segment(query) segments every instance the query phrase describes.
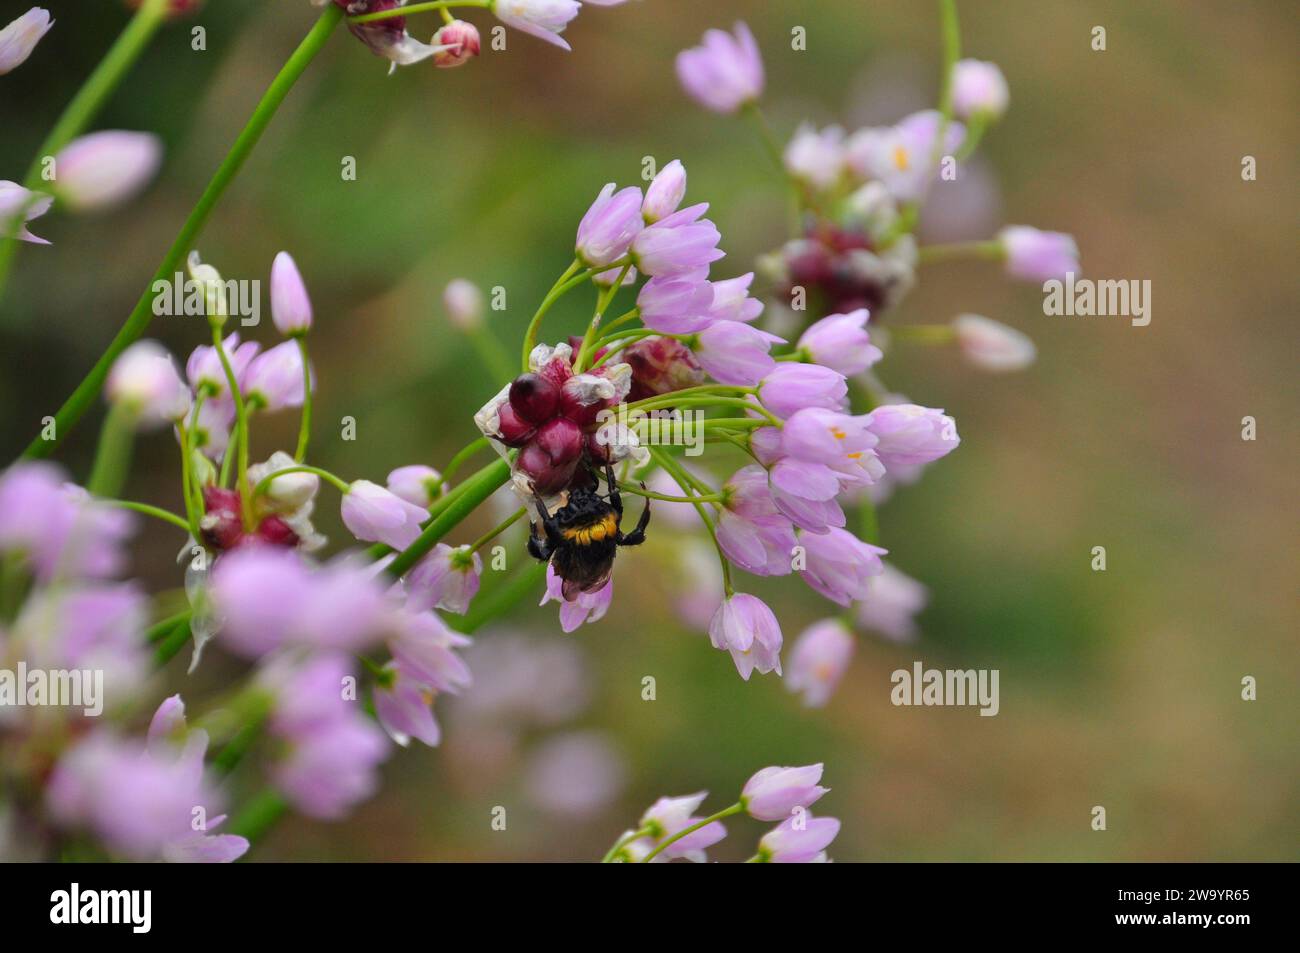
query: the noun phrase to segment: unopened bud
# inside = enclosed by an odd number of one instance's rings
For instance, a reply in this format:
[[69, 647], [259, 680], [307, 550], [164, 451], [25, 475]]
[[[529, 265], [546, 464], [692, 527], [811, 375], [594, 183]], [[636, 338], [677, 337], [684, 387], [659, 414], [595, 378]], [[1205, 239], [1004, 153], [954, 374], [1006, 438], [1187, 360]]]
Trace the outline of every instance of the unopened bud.
[[460, 66], [480, 54], [480, 39], [478, 29], [470, 23], [458, 19], [445, 25], [434, 34], [431, 43], [434, 47], [450, 47], [434, 54], [433, 61], [438, 68], [451, 68]]

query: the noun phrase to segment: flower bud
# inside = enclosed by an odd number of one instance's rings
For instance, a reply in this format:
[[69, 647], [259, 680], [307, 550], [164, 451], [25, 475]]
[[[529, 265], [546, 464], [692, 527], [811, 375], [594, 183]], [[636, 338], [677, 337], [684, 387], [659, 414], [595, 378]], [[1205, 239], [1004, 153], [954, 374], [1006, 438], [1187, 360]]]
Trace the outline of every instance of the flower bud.
[[510, 405], [519, 417], [534, 424], [541, 424], [555, 416], [560, 401], [561, 391], [552, 381], [533, 373], [526, 373], [515, 379], [510, 388]]
[[636, 342], [624, 350], [621, 357], [632, 369], [632, 384], [627, 400], [634, 401], [702, 384], [706, 381], [704, 371], [689, 348], [676, 339], [655, 337]]
[[953, 106], [955, 115], [961, 119], [968, 120], [977, 115], [996, 120], [1005, 113], [1010, 98], [1006, 80], [999, 68], [994, 63], [972, 59], [964, 59], [955, 63], [952, 81], [953, 85]]
[[311, 327], [313, 318], [311, 302], [305, 285], [293, 259], [288, 252], [282, 251], [275, 256], [271, 272], [270, 289], [272, 315], [276, 328], [287, 337], [305, 334]]
[[33, 7], [24, 14], [10, 23], [0, 30], [0, 75], [6, 74], [20, 65], [27, 59], [39, 41], [53, 25], [48, 11], [39, 7]]
[[1012, 277], [1031, 282], [1042, 282], [1054, 279], [1064, 279], [1067, 273], [1079, 274], [1080, 270], [1078, 249], [1073, 237], [1065, 233], [1045, 231], [1028, 226], [1006, 226], [998, 235], [1006, 256], [1006, 269]]
[[110, 403], [127, 405], [147, 423], [160, 423], [180, 420], [189, 412], [192, 400], [190, 390], [181, 377], [172, 356], [157, 341], [145, 340], [131, 345], [119, 356], [110, 369], [105, 388], [105, 394]]
[[145, 186], [155, 173], [161, 161], [162, 147], [158, 137], [148, 133], [108, 130], [78, 137], [58, 152], [54, 164], [55, 174], [54, 185], [58, 196], [66, 206], [75, 211], [93, 211], [108, 208], [126, 201]]
[[760, 820], [775, 821], [787, 818], [798, 808], [806, 809], [830, 790], [819, 785], [824, 765], [818, 764], [799, 767], [768, 767], [760, 770], [751, 777], [743, 788], [741, 798], [750, 816]]
[[676, 211], [684, 197], [687, 185], [687, 174], [680, 160], [674, 159], [659, 172], [647, 188], [642, 207], [642, 217], [647, 224], [651, 224], [671, 214]]
[[473, 282], [459, 277], [448, 283], [443, 293], [443, 302], [450, 321], [462, 331], [473, 331], [482, 325], [484, 307], [484, 297], [482, 291]]
[[1036, 355], [1035, 345], [1029, 337], [1017, 330], [982, 316], [973, 314], [964, 314], [957, 317], [952, 324], [960, 350], [968, 362], [984, 371], [999, 372], [1019, 370], [1027, 367], [1034, 362]]
[[431, 44], [436, 47], [450, 47], [434, 54], [433, 61], [437, 68], [452, 68], [460, 66], [480, 54], [480, 38], [478, 30], [473, 24], [460, 20], [455, 20], [442, 26], [433, 36]]
[[431, 505], [436, 496], [441, 496], [448, 486], [436, 469], [423, 465], [408, 465], [389, 472], [386, 482], [387, 488], [396, 495], [413, 504], [427, 508]]

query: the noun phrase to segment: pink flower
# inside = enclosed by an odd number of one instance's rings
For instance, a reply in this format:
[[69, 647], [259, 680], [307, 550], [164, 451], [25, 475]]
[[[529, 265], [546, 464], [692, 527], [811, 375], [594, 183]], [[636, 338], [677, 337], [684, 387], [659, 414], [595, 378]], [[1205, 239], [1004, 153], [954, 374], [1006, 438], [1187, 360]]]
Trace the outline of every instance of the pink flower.
[[636, 301], [642, 321], [648, 328], [668, 334], [687, 334], [702, 330], [714, 322], [709, 312], [713, 301], [713, 289], [709, 282], [693, 273], [649, 279], [642, 288]]
[[855, 647], [854, 636], [839, 619], [825, 619], [812, 625], [799, 635], [792, 648], [789, 658], [789, 671], [785, 678], [786, 689], [803, 695], [803, 704], [807, 707], [820, 707], [826, 704], [843, 676], [851, 660]]
[[642, 273], [653, 277], [697, 271], [726, 255], [717, 246], [721, 236], [715, 225], [701, 216], [708, 210], [708, 203], [701, 203], [678, 211], [641, 230], [632, 243], [631, 250], [635, 261]]
[[787, 575], [793, 570], [791, 558], [796, 542], [792, 523], [779, 512], [769, 490], [766, 470], [755, 464], [744, 467], [730, 478], [724, 488], [727, 500], [717, 519], [717, 540], [729, 559], [745, 570], [760, 576]]
[[131, 345], [118, 356], [110, 369], [105, 386], [105, 395], [110, 403], [125, 406], [144, 425], [153, 426], [181, 420], [190, 410], [193, 401], [190, 389], [182, 379], [172, 355], [156, 341], [142, 340]]
[[426, 508], [415, 505], [370, 481], [360, 480], [352, 482], [348, 493], [343, 496], [341, 513], [344, 524], [359, 541], [382, 542], [398, 550], [404, 549], [412, 544], [421, 533], [421, 523], [430, 518]]
[[839, 126], [830, 126], [820, 132], [806, 123], [800, 127], [785, 149], [783, 157], [786, 170], [795, 178], [819, 190], [830, 188], [838, 182], [845, 167], [844, 132]]
[[0, 75], [10, 72], [26, 60], [44, 35], [54, 24], [47, 10], [39, 7], [33, 7], [21, 16], [0, 29]]
[[562, 630], [567, 633], [572, 632], [585, 623], [595, 623], [604, 617], [612, 601], [612, 578], [602, 588], [594, 592], [579, 592], [573, 600], [565, 600], [563, 593], [563, 581], [556, 575], [552, 566], [548, 563], [546, 591], [539, 605], [543, 605], [552, 600], [560, 602], [560, 620]]
[[869, 580], [866, 594], [857, 607], [857, 620], [859, 624], [897, 642], [913, 642], [919, 633], [915, 616], [923, 610], [928, 600], [928, 592], [925, 586], [888, 563], [882, 563], [882, 573]]
[[676, 63], [677, 75], [686, 92], [705, 108], [722, 113], [732, 113], [761, 96], [764, 85], [764, 71], [760, 53], [750, 29], [742, 22], [735, 25], [733, 36], [716, 29], [706, 31], [701, 45], [678, 53]]
[[575, 0], [495, 0], [491, 8], [496, 17], [507, 25], [557, 46], [567, 51], [572, 48], [559, 35], [580, 11], [580, 4]]
[[706, 328], [698, 334], [693, 350], [699, 363], [710, 376], [724, 384], [752, 386], [775, 369], [776, 363], [769, 353], [772, 343], [782, 343], [781, 338], [740, 322], [719, 321]]
[[302, 406], [304, 399], [304, 378], [302, 353], [297, 341], [285, 341], [254, 357], [249, 363], [239, 382], [245, 398], [252, 408], [273, 412], [285, 408]]
[[1024, 369], [1033, 363], [1036, 357], [1036, 349], [1032, 339], [1017, 330], [977, 314], [964, 314], [957, 317], [952, 324], [959, 348], [968, 362], [982, 370], [998, 373]]
[[395, 469], [389, 473], [386, 482], [388, 490], [409, 503], [427, 509], [436, 497], [441, 496], [448, 488], [437, 469], [422, 465], [410, 465]]
[[749, 815], [759, 820], [774, 821], [789, 818], [793, 811], [804, 810], [823, 796], [829, 789], [818, 785], [824, 771], [822, 763], [799, 767], [767, 767], [755, 773], [747, 782], [742, 790], [741, 801]]
[[[200, 345], [194, 349], [186, 363], [186, 376], [195, 393], [201, 391], [210, 399], [230, 400], [231, 396], [228, 379], [220, 356], [214, 345]], [[252, 340], [241, 344], [239, 334], [235, 332], [226, 337], [222, 343], [222, 350], [230, 364], [237, 383], [243, 378], [249, 364], [260, 350], [260, 345]], [[234, 406], [231, 399], [230, 406]]]
[[793, 362], [777, 363], [759, 384], [758, 397], [765, 407], [780, 417], [787, 418], [806, 408], [821, 408], [832, 411], [842, 411], [847, 403], [847, 385], [844, 374], [828, 366]]
[[[703, 820], [695, 814], [707, 795], [703, 790], [697, 794], [679, 797], [661, 797], [645, 812], [640, 821], [639, 828], [649, 830], [647, 837], [652, 846]], [[662, 857], [666, 859], [683, 858], [699, 863], [707, 862], [706, 850], [723, 839], [727, 832], [722, 822], [714, 821], [683, 837], [664, 849], [655, 859]]]
[[868, 426], [878, 439], [875, 452], [887, 470], [896, 465], [911, 466], [933, 462], [955, 449], [960, 442], [954, 420], [940, 409], [927, 408], [912, 404], [888, 404], [877, 408], [867, 415]]
[[815, 862], [822, 859], [824, 850], [837, 837], [841, 823], [835, 818], [815, 818], [803, 811], [785, 820], [777, 827], [763, 836], [759, 845], [759, 856], [764, 862], [783, 863], [802, 863]]
[[832, 527], [824, 534], [807, 533], [799, 541], [806, 551], [807, 568], [802, 571], [803, 578], [814, 590], [837, 604], [847, 607], [852, 601], [865, 599], [870, 578], [883, 572], [880, 557], [888, 551], [864, 542], [842, 529]]
[[53, 201], [53, 196], [29, 190], [16, 183], [6, 180], [0, 180], [0, 238], [10, 237], [36, 244], [50, 244], [47, 240], [34, 235], [25, 227], [27, 223], [43, 215], [50, 207]]
[[[893, 127], [862, 129], [852, 135], [847, 144], [848, 163], [861, 179], [878, 179], [887, 187], [891, 195], [900, 202], [921, 200], [938, 176], [937, 164], [933, 161], [935, 144], [942, 124], [940, 112], [934, 110], [925, 110], [906, 117]], [[949, 121], [940, 155], [953, 155], [965, 140], [965, 128], [960, 122]]]
[[798, 346], [813, 362], [833, 369], [846, 376], [856, 375], [878, 362], [883, 356], [879, 349], [870, 343], [870, 338], [865, 326], [869, 316], [867, 309], [859, 309], [844, 315], [831, 315], [818, 321], [808, 328], [799, 339]]
[[1073, 237], [1065, 233], [1044, 231], [1032, 227], [1015, 225], [1005, 227], [997, 234], [1006, 255], [1006, 270], [1014, 278], [1032, 282], [1064, 279], [1068, 273], [1080, 274], [1079, 251]]
[[478, 554], [470, 552], [468, 547], [453, 548], [440, 542], [435, 549], [418, 562], [403, 578], [407, 599], [406, 608], [411, 611], [421, 611], [436, 608], [464, 615], [479, 588], [483, 562]]
[[653, 224], [676, 211], [684, 197], [687, 186], [687, 174], [680, 160], [674, 159], [660, 170], [647, 188], [642, 208], [642, 215], [646, 224]]
[[295, 262], [288, 252], [282, 251], [275, 256], [271, 272], [270, 292], [272, 315], [275, 326], [283, 334], [291, 337], [304, 334], [311, 328], [313, 319], [312, 306], [307, 290]]
[[769, 607], [755, 596], [739, 592], [723, 600], [709, 625], [709, 634], [713, 647], [729, 651], [742, 678], [748, 680], [753, 671], [765, 674], [773, 671], [781, 675], [780, 656], [782, 637], [779, 623]]
[[387, 643], [395, 664], [403, 676], [425, 687], [428, 691], [456, 694], [472, 683], [472, 675], [468, 666], [455, 650], [471, 645], [471, 639], [451, 630], [436, 613], [404, 610], [398, 613], [393, 621]]
[[450, 321], [463, 332], [478, 329], [483, 323], [484, 297], [482, 290], [472, 282], [463, 278], [457, 278], [448, 283], [443, 293], [443, 303]]
[[576, 253], [583, 262], [592, 267], [607, 266], [624, 257], [643, 226], [641, 214], [642, 194], [640, 188], [628, 187], [615, 193], [615, 183], [608, 183], [601, 191], [581, 221], [577, 232]]
[[971, 59], [962, 59], [955, 64], [953, 76], [953, 106], [955, 115], [967, 120], [977, 117], [992, 119], [1000, 118], [1006, 111], [1009, 101], [1009, 93], [1007, 81], [995, 63]]
[[760, 316], [764, 308], [763, 302], [747, 295], [755, 273], [751, 272], [739, 277], [711, 282], [713, 297], [709, 313], [714, 321], [725, 320], [750, 323]]
[[440, 729], [431, 707], [431, 693], [421, 684], [405, 676], [399, 666], [390, 663], [383, 670], [383, 674], [373, 690], [373, 698], [376, 715], [384, 729], [396, 744], [406, 748], [413, 737], [430, 747], [437, 747], [441, 738]]
[[157, 171], [162, 157], [162, 145], [157, 136], [148, 133], [106, 130], [81, 136], [60, 150], [55, 159], [55, 186], [59, 199], [74, 211], [93, 211], [111, 207], [127, 200], [144, 187]]

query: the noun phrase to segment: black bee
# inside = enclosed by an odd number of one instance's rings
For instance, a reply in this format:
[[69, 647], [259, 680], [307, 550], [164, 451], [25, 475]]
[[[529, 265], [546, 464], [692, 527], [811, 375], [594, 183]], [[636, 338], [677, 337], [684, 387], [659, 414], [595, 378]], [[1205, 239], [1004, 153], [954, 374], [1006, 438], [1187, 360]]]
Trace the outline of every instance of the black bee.
[[618, 547], [639, 545], [645, 541], [645, 531], [650, 519], [650, 507], [648, 498], [634, 532], [624, 534], [620, 527], [623, 509], [612, 466], [606, 463], [607, 497], [601, 497], [597, 486], [571, 488], [566, 504], [550, 516], [539, 499], [536, 504], [539, 521], [533, 523], [528, 545], [529, 554], [540, 560], [551, 560], [554, 571], [561, 580], [564, 599], [571, 600], [581, 593], [599, 590], [609, 578]]

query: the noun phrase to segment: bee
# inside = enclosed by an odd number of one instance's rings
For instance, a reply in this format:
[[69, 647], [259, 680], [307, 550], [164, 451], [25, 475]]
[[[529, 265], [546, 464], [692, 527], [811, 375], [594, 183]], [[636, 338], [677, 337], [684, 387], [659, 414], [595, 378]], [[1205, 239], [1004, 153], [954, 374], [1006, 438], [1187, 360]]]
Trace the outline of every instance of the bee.
[[535, 502], [539, 521], [532, 522], [527, 551], [541, 561], [550, 560], [556, 575], [561, 579], [564, 599], [571, 601], [580, 593], [598, 591], [609, 579], [618, 547], [639, 545], [645, 541], [645, 532], [650, 520], [649, 498], [634, 530], [628, 534], [621, 530], [623, 507], [611, 464], [606, 463], [604, 473], [607, 485], [607, 496], [601, 497], [597, 483], [590, 487], [580, 486], [569, 491], [565, 505], [549, 516], [540, 499]]

